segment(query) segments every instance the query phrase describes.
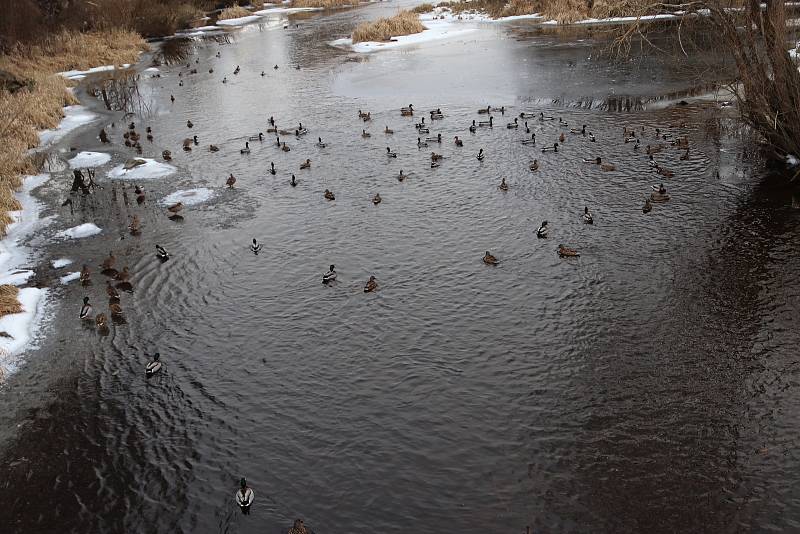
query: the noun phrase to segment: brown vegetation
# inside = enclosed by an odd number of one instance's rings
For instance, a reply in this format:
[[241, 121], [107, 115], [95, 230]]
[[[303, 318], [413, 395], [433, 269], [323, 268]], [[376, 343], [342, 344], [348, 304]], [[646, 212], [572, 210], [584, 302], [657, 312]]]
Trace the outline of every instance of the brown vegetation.
[[218, 20], [225, 20], [246, 17], [253, 14], [247, 9], [239, 5], [235, 5], [224, 9], [220, 12], [218, 16]]
[[293, 0], [290, 7], [303, 8], [318, 8], [329, 9], [354, 5], [358, 5], [361, 0]]
[[375, 21], [363, 23], [357, 26], [353, 32], [352, 39], [353, 43], [372, 41], [387, 41], [393, 37], [418, 33], [423, 32], [426, 28], [420, 21], [418, 15], [409, 11], [401, 11], [394, 16], [389, 18], [382, 18]]
[[0, 285], [0, 317], [10, 314], [21, 313], [23, 309], [17, 298], [19, 290], [16, 286], [10, 285]]
[[[483, 13], [492, 18], [499, 18], [539, 13], [548, 20], [555, 20], [561, 23], [569, 23], [589, 18], [602, 18], [622, 16], [635, 16], [661, 12], [668, 2], [654, 7], [648, 2], [641, 0], [488, 0], [455, 0], [442, 2], [435, 6], [450, 10], [453, 14], [458, 15], [470, 13]], [[434, 7], [429, 4], [424, 4], [415, 8], [415, 12], [424, 13], [433, 11]]]

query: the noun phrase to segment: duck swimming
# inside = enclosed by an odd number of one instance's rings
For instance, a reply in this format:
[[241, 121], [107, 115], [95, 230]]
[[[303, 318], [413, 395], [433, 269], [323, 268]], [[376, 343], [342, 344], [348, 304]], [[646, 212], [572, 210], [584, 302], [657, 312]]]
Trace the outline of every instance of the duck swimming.
[[469, 131], [473, 133], [476, 132], [477, 128], [475, 119], [474, 121], [473, 119], [472, 123], [469, 128]]
[[524, 139], [520, 142], [524, 145], [535, 145], [536, 143], [536, 138], [535, 133], [532, 133], [530, 139]]
[[253, 238], [252, 243], [249, 248], [256, 256], [262, 249], [262, 245], [257, 242], [256, 238]]
[[301, 170], [305, 169], [309, 169], [311, 166], [310, 158], [309, 160], [308, 158], [305, 162], [301, 163], [300, 168]]
[[406, 174], [405, 176], [402, 169], [401, 169], [399, 174], [397, 178], [398, 180], [402, 182], [406, 178]]
[[378, 284], [376, 280], [375, 276], [370, 276], [370, 277], [366, 284], [365, 283], [364, 292], [366, 293], [370, 292], [374, 292], [378, 288]]
[[226, 181], [226, 185], [230, 188], [233, 188], [235, 183], [236, 183], [236, 179], [234, 175], [232, 174], [230, 174]]
[[79, 313], [79, 318], [83, 320], [91, 319], [92, 309], [91, 305], [89, 303], [89, 297], [84, 297], [82, 306]]
[[156, 255], [158, 259], [163, 261], [168, 260], [170, 256], [168, 252], [161, 246], [157, 244], [155, 245], [156, 249]]
[[564, 143], [566, 139], [566, 138], [563, 132], [562, 132], [559, 137], [559, 141], [560, 143]]
[[375, 193], [377, 194], [373, 197], [372, 202], [375, 205], [377, 205], [381, 203], [382, 201], [382, 199], [379, 193]]
[[249, 154], [251, 151], [249, 146], [249, 142], [246, 142], [245, 147], [240, 150], [240, 153], [243, 154]]
[[500, 261], [488, 251], [487, 250], [482, 260], [485, 264], [490, 265], [497, 265]]
[[548, 225], [548, 221], [544, 220], [536, 232], [537, 238], [547, 238], [548, 236], [549, 230]]
[[324, 193], [324, 197], [328, 200], [331, 201], [335, 200], [335, 197], [333, 193], [327, 189], [326, 189]]
[[293, 173], [291, 179], [290, 184], [292, 187], [296, 187], [297, 184], [296, 179], [294, 174]]
[[193, 128], [193, 122], [192, 124], [191, 120], [187, 120], [187, 123], [186, 124], [188, 128]]
[[542, 152], [558, 152], [558, 148], [559, 144], [558, 143], [554, 143], [553, 146], [545, 147], [542, 148]]
[[428, 147], [428, 143], [424, 141], [420, 140], [422, 139], [418, 137], [418, 143], [417, 141], [418, 148]]
[[584, 222], [587, 224], [593, 224], [593, 218], [588, 208], [588, 206], [586, 206], [584, 211], [583, 218]]
[[335, 266], [334, 265], [330, 265], [329, 271], [327, 272], [323, 275], [322, 280], [323, 284], [326, 284], [335, 281], [337, 277], [337, 274], [335, 270]]
[[539, 163], [537, 159], [533, 159], [535, 160], [529, 165], [529, 170], [532, 171], [537, 171], [539, 168]]
[[362, 138], [367, 138], [371, 137], [371, 134], [367, 132], [365, 131], [367, 130], [362, 129], [362, 135], [361, 133]]
[[387, 153], [387, 157], [392, 158], [396, 158], [397, 156], [396, 152], [392, 152], [389, 146], [386, 149]]
[[240, 480], [240, 489], [236, 493], [235, 500], [245, 515], [249, 514], [250, 507], [254, 499], [254, 493], [252, 489], [248, 487], [245, 477]]
[[269, 173], [272, 175], [276, 175], [276, 170], [274, 164], [274, 162], [271, 162], [270, 165]]
[[652, 204], [650, 198], [645, 198], [645, 203], [642, 209], [642, 212], [646, 214], [650, 212], [652, 209]]
[[162, 364], [160, 361], [160, 353], [156, 352], [153, 356], [153, 360], [147, 363], [145, 370], [146, 377], [151, 377], [162, 369]]
[[482, 148], [478, 150], [480, 151], [479, 152], [476, 157], [478, 160], [479, 161], [483, 161], [485, 157], [484, 153]]
[[210, 144], [209, 146], [209, 150], [212, 152], [216, 152], [219, 151], [219, 147], [213, 144]]
[[562, 244], [560, 244], [557, 252], [560, 257], [576, 257], [581, 256], [577, 250], [567, 247]]
[[497, 187], [502, 191], [508, 191], [508, 189], [509, 189], [504, 177], [503, 177], [501, 181], [501, 184]]
[[387, 125], [384, 130], [384, 133], [388, 135], [390, 135], [394, 134], [394, 131], [387, 126], [389, 125]]
[[460, 140], [458, 136], [455, 136], [454, 140], [455, 146], [459, 147], [463, 147], [463, 141]]
[[318, 137], [318, 141], [315, 145], [320, 148], [324, 148], [328, 145], [322, 141], [321, 137]]

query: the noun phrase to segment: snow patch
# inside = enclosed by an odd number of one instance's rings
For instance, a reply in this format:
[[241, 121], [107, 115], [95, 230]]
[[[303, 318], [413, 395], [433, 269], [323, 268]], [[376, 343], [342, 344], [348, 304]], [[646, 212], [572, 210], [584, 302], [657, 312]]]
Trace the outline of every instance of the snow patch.
[[51, 261], [51, 264], [54, 269], [58, 269], [64, 267], [73, 263], [73, 260], [66, 258], [61, 258], [63, 259], [58, 259]]
[[460, 36], [477, 30], [477, 28], [469, 28], [453, 29], [454, 23], [446, 21], [431, 21], [426, 23], [427, 29], [420, 33], [409, 35], [394, 37], [390, 42], [362, 42], [353, 44], [351, 38], [347, 38], [336, 40], [330, 43], [332, 46], [341, 47], [349, 47], [354, 51], [360, 53], [367, 53], [382, 50], [392, 49]]
[[15, 270], [17, 271], [10, 272], [0, 277], [0, 285], [13, 285], [18, 286], [27, 283], [28, 279], [35, 274], [33, 270]]
[[56, 237], [68, 239], [76, 239], [83, 238], [98, 234], [102, 231], [99, 227], [92, 223], [85, 223], [80, 225], [60, 232], [56, 234]]
[[265, 16], [267, 15], [284, 13], [284, 14], [300, 12], [320, 11], [324, 9], [320, 7], [287, 8], [280, 7], [276, 7], [257, 11], [256, 10], [255, 15]]
[[98, 152], [80, 152], [73, 158], [69, 162], [71, 168], [96, 167], [106, 164], [111, 160], [111, 155], [106, 153]]
[[60, 280], [61, 284], [65, 285], [72, 281], [76, 280], [80, 278], [80, 272], [71, 272], [66, 275], [60, 277]]
[[94, 121], [98, 116], [94, 113], [89, 111], [86, 107], [78, 105], [64, 107], [65, 117], [55, 129], [40, 131], [39, 133], [40, 145], [47, 145], [56, 142], [77, 128], [90, 123]]
[[108, 172], [109, 178], [142, 180], [159, 178], [173, 174], [177, 169], [171, 165], [146, 158], [136, 158], [145, 161], [145, 163], [128, 170], [122, 165], [115, 167]]
[[257, 15], [252, 15], [243, 17], [217, 21], [217, 24], [223, 26], [238, 26], [247, 24], [253, 22], [260, 19], [261, 17]]
[[[571, 23], [577, 25], [594, 24], [626, 23], [640, 21], [663, 20], [671, 20], [679, 18], [680, 14], [658, 14], [656, 15], [647, 15], [639, 17], [632, 16], [626, 17], [613, 17], [601, 19], [597, 19], [591, 18], [578, 21]], [[560, 23], [555, 20], [550, 20], [541, 23], [547, 25], [557, 25]]]
[[794, 167], [800, 165], [800, 159], [796, 156], [792, 154], [787, 154], [786, 157], [786, 162], [789, 167]]
[[18, 299], [22, 306], [23, 311], [21, 313], [6, 315], [0, 319], [0, 332], [4, 332], [12, 337], [0, 337], [0, 369], [6, 372], [13, 372], [16, 368], [16, 363], [11, 358], [24, 349], [34, 336], [38, 325], [43, 315], [43, 302], [48, 290], [31, 287], [20, 289]]
[[168, 206], [180, 202], [187, 206], [199, 204], [207, 201], [214, 197], [214, 192], [207, 188], [194, 188], [196, 189], [180, 190], [175, 192], [163, 198], [160, 202], [163, 205]]

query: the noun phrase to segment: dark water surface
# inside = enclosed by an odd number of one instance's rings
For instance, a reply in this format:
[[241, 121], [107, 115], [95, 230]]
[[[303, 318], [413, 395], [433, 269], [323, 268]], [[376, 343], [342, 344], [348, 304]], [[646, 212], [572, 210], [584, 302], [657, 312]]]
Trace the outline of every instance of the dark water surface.
[[[752, 146], [729, 129], [731, 112], [703, 102], [620, 113], [605, 110], [619, 94], [641, 103], [695, 86], [678, 69], [652, 58], [615, 64], [597, 55], [606, 38], [598, 28], [562, 34], [523, 23], [489, 25], [455, 40], [361, 56], [327, 46], [362, 20], [394, 11], [395, 4], [296, 19], [300, 27], [252, 26], [236, 33], [229, 45], [199, 41], [189, 55], [200, 71], [177, 87], [181, 64], [162, 68], [162, 78], [141, 79], [149, 114], [132, 119], [156, 135], [145, 156], [172, 149], [177, 174], [143, 183], [149, 200], [142, 208], [113, 199], [105, 171], [132, 155], [122, 145], [98, 175], [105, 189], [69, 213], [62, 207], [52, 231], [92, 220], [107, 231], [98, 237], [50, 246], [47, 258], [68, 256], [97, 266], [111, 248], [132, 271], [135, 294], [121, 297], [127, 321], [103, 336], [76, 323], [80, 299], [89, 294], [104, 312], [104, 278], [96, 273], [93, 287], [67, 286], [40, 347], [0, 391], [0, 532], [279, 532], [300, 516], [316, 533], [435, 532], [584, 532], [784, 532], [800, 530], [800, 487], [797, 483], [799, 238], [792, 196], [763, 178]], [[673, 199], [643, 216], [641, 206], [657, 177], [641, 152], [622, 142], [622, 126], [645, 128], [645, 143], [655, 143], [654, 127], [691, 138], [691, 159], [670, 145], [655, 158], [677, 176], [665, 181]], [[593, 131], [598, 142], [571, 134], [557, 155], [519, 144], [525, 132], [503, 127], [520, 112], [541, 110]], [[311, 132], [284, 154], [268, 140], [241, 156], [245, 136], [266, 130], [270, 114], [286, 129], [301, 121]], [[447, 118], [434, 124], [446, 142], [418, 151], [413, 118], [400, 117], [399, 108], [410, 103], [420, 110], [441, 107]], [[186, 209], [184, 223], [169, 222], [157, 200], [174, 190], [209, 186], [215, 199]], [[510, 107], [493, 130], [466, 131], [477, 110], [488, 103]], [[251, 516], [242, 516], [232, 500], [240, 476], [247, 476], [257, 495]], [[39, 194], [53, 207], [65, 198], [66, 173], [59, 173]], [[145, 352], [160, 350], [167, 370], [149, 382], [144, 379]], [[563, 127], [532, 120], [539, 143], [554, 143]], [[94, 136], [100, 123], [63, 144], [103, 150]], [[120, 239], [133, 213], [143, 220], [143, 236]], [[581, 250], [580, 259], [560, 260], [555, 251], [560, 242]], [[319, 280], [331, 262], [337, 266], [340, 281], [328, 288]], [[596, 155], [617, 165], [613, 173], [580, 162]], [[151, 254], [159, 242], [176, 256], [162, 265]], [[534, 231], [543, 218], [551, 222], [551, 238], [538, 241]], [[180, 151], [182, 138], [197, 134], [201, 144], [190, 153]], [[430, 150], [446, 155], [440, 169], [429, 169]], [[109, 116], [115, 141], [120, 143], [123, 119]], [[480, 262], [487, 248], [502, 261], [496, 268]], [[361, 288], [373, 274], [381, 290], [365, 295]], [[257, 257], [246, 248], [254, 236], [265, 245]], [[583, 206], [594, 211], [595, 225], [582, 224]], [[237, 176], [236, 189], [222, 188], [228, 172]], [[370, 110], [374, 121], [364, 125], [356, 110]], [[384, 157], [386, 145], [399, 152], [396, 161]], [[482, 164], [473, 157], [480, 147], [488, 153]], [[279, 170], [275, 178], [265, 172], [271, 160]], [[527, 169], [534, 157], [542, 166], [535, 174]], [[337, 195], [332, 203], [322, 198], [326, 187]], [[313, 145], [319, 135], [330, 145], [322, 150]], [[511, 189], [497, 190], [503, 176]]]

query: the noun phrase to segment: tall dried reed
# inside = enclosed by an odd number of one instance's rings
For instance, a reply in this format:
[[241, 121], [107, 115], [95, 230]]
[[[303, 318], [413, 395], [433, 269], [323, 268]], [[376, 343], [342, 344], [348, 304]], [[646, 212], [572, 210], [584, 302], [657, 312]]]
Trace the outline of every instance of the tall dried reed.
[[423, 32], [426, 28], [420, 21], [418, 15], [409, 11], [402, 11], [389, 18], [383, 18], [370, 22], [363, 23], [356, 27], [352, 35], [352, 39], [353, 43], [372, 41], [386, 41], [393, 37], [418, 33]]

